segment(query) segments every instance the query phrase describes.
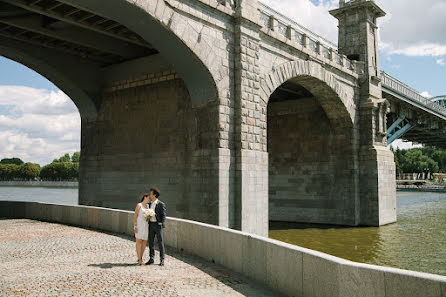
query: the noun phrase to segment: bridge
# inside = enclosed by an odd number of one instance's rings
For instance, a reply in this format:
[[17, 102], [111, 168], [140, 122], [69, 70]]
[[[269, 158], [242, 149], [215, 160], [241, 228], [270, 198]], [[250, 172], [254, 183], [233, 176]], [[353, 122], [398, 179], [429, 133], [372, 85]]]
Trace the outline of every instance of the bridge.
[[399, 119], [406, 122], [394, 125], [402, 128], [411, 123], [404, 136], [411, 140], [421, 130], [436, 133], [433, 122], [442, 125], [441, 108], [406, 93], [410, 88], [381, 72], [379, 65], [376, 19], [386, 14], [371, 0], [340, 1], [340, 7], [330, 13], [339, 20], [339, 41], [337, 46], [256, 0], [109, 0], [106, 5], [97, 0], [0, 0], [0, 54], [29, 67], [46, 77], [67, 94], [78, 107], [81, 117], [81, 164], [79, 198], [81, 204], [133, 210], [141, 194], [154, 184], [161, 189], [161, 197], [169, 206], [169, 215], [236, 229], [266, 236], [270, 220], [333, 224], [378, 226], [396, 221], [395, 186], [395, 166], [392, 152], [387, 148], [387, 130]]
[[387, 140], [388, 144], [399, 138], [414, 142], [437, 147], [442, 149], [446, 148], [446, 125], [445, 127], [446, 113], [445, 96], [439, 96], [428, 99], [421, 95], [416, 90], [385, 73], [381, 72], [383, 95], [391, 104], [390, 112], [387, 116], [388, 138]]

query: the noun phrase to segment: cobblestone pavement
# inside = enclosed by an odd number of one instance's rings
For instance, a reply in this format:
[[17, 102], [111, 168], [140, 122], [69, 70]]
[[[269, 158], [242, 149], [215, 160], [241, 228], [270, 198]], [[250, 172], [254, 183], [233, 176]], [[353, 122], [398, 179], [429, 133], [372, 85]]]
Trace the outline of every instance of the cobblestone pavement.
[[[0, 296], [201, 296], [278, 296], [216, 264], [209, 263], [196, 257], [173, 251], [168, 249], [164, 268], [157, 265], [143, 266], [136, 265], [135, 241], [132, 237], [110, 234], [69, 226], [23, 219], [16, 220], [0, 220]], [[148, 261], [148, 247], [143, 258]], [[159, 259], [156, 253], [155, 264]]]

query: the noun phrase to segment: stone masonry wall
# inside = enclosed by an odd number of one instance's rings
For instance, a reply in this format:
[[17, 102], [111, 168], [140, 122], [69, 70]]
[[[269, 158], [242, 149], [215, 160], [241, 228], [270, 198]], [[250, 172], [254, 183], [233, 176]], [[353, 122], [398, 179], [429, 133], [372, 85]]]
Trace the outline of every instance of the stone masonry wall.
[[355, 205], [352, 166], [352, 153], [345, 144], [348, 136], [346, 131], [340, 131], [332, 126], [316, 97], [296, 100], [280, 102], [269, 102], [268, 107], [268, 141], [269, 163], [269, 220], [278, 221], [320, 223], [335, 224], [354, 224], [354, 213]]
[[183, 81], [173, 74], [166, 74], [143, 81], [137, 80], [134, 85], [128, 83], [109, 88], [109, 92], [104, 94], [97, 121], [82, 122], [82, 149], [80, 195], [80, 204], [93, 205], [124, 209], [133, 209], [138, 201], [141, 194], [147, 192], [152, 185], [161, 189], [161, 200], [167, 203], [169, 215], [218, 224], [218, 198], [215, 190], [218, 185], [217, 165], [216, 159], [218, 140], [217, 125], [218, 107], [211, 104], [192, 107], [190, 97]]

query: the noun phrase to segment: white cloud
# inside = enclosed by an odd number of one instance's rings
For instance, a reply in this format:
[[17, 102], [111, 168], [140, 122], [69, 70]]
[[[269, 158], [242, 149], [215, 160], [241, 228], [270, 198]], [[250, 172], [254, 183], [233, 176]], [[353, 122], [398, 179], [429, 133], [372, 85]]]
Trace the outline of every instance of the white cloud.
[[420, 93], [421, 95], [427, 98], [429, 98], [433, 97], [429, 92], [425, 91], [424, 91]]
[[442, 58], [443, 59], [438, 59], [437, 58], [436, 63], [442, 66], [445, 66], [446, 65], [444, 59]]
[[[446, 26], [446, 0], [434, 0], [412, 1], [409, 6], [407, 0], [377, 0], [377, 4], [388, 14], [378, 20], [379, 29], [380, 48], [385, 52], [389, 54], [400, 54], [410, 56], [431, 56], [438, 57], [446, 54], [446, 34], [443, 33]], [[339, 1], [335, 0], [321, 0], [317, 1], [303, 0], [261, 0], [267, 5], [286, 15], [300, 24], [320, 35], [336, 43], [338, 32], [338, 21], [328, 13], [330, 9], [338, 8]]]
[[396, 140], [389, 145], [395, 150], [398, 149], [402, 150], [403, 149], [419, 148], [424, 146], [423, 145], [414, 143], [412, 142], [405, 141], [401, 139], [398, 139]]
[[76, 112], [77, 108], [73, 109], [74, 105], [70, 98], [61, 91], [51, 91], [43, 89], [39, 89], [23, 86], [14, 86], [2, 85], [0, 88], [0, 105], [10, 106], [11, 112], [18, 114], [25, 112], [29, 113], [48, 114], [62, 114], [68, 112]]
[[383, 43], [383, 47], [382, 45], [381, 48], [390, 54], [400, 54], [408, 56], [430, 56], [435, 57], [442, 56], [446, 55], [446, 45], [432, 44], [426, 43], [422, 43], [414, 45], [408, 45], [398, 48], [394, 47], [396, 45]]
[[382, 0], [377, 0], [377, 4], [388, 14], [384, 17], [379, 19], [378, 23], [380, 30], [381, 49], [390, 54], [400, 54], [410, 56], [439, 56], [446, 55], [446, 37], [443, 31], [446, 26], [446, 2], [442, 0], [411, 1], [409, 5], [407, 0], [394, 0], [390, 1]]
[[13, 157], [18, 157], [27, 162], [33, 162], [44, 165], [52, 161], [54, 158], [59, 157], [67, 152], [71, 154], [75, 151], [79, 151], [80, 135], [80, 116], [78, 111], [73, 102], [61, 91], [52, 91], [20, 86], [0, 86], [0, 107], [7, 111], [0, 115], [0, 158]]

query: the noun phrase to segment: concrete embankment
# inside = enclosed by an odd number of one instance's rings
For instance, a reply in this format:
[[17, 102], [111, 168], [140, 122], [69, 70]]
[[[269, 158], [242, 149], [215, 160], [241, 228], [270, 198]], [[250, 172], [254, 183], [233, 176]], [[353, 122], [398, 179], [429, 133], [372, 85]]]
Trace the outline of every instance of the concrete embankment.
[[0, 186], [24, 187], [56, 187], [73, 188], [77, 188], [78, 186], [78, 182], [76, 181], [0, 181]]
[[[270, 239], [233, 230], [182, 219], [168, 218], [165, 231], [166, 244], [171, 247], [200, 257], [206, 260], [220, 264], [287, 296], [329, 296], [336, 297], [359, 296], [407, 297], [446, 297], [446, 277], [438, 275], [410, 271], [353, 262], [318, 252]], [[48, 204], [29, 202], [0, 202], [0, 217], [13, 218], [23, 218], [60, 223], [131, 235], [133, 234], [133, 212], [95, 207]]]

